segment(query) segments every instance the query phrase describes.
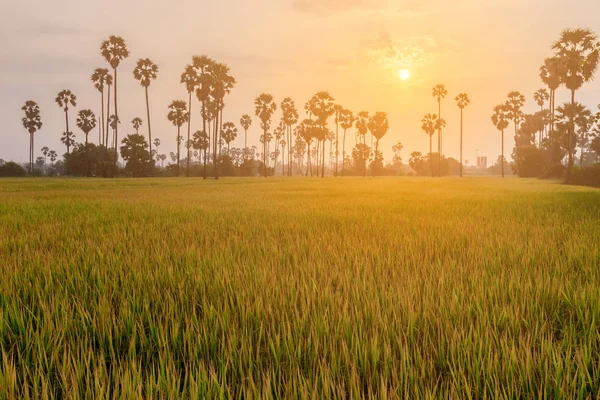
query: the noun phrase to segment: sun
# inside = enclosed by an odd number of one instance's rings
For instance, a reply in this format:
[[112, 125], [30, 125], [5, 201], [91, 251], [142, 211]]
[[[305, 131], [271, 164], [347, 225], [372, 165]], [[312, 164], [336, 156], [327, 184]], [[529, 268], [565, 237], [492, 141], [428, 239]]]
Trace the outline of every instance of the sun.
[[401, 80], [405, 81], [409, 79], [410, 77], [410, 71], [406, 69], [400, 69], [398, 73]]

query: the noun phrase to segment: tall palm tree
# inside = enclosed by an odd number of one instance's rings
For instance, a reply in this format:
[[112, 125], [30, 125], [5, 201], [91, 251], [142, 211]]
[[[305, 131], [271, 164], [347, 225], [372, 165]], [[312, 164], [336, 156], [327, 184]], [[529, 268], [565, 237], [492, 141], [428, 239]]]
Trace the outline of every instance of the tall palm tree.
[[294, 101], [289, 97], [285, 97], [281, 104], [281, 107], [283, 115], [283, 122], [287, 129], [287, 133], [288, 163], [288, 176], [292, 176], [292, 133], [293, 127], [298, 121], [299, 115]]
[[156, 148], [156, 153], [158, 156], [159, 152], [159, 148], [161, 144], [161, 140], [159, 138], [155, 138], [154, 143], [154, 144]]
[[567, 152], [571, 153], [575, 152], [576, 147], [576, 141], [571, 141], [570, 138], [571, 120], [575, 127], [582, 133], [586, 134], [590, 130], [591, 120], [596, 118], [594, 117], [589, 109], [579, 102], [575, 102], [574, 104], [570, 103], [566, 103], [556, 109], [557, 114], [556, 117], [557, 123], [560, 127], [563, 130], [567, 133], [563, 144]]
[[[44, 156], [44, 173], [48, 172], [47, 171], [46, 164], [47, 166], [47, 158], [50, 151], [50, 149], [46, 146], [45, 146], [41, 148], [41, 151]], [[40, 122], [41, 124], [41, 121]]]
[[76, 102], [76, 96], [69, 90], [63, 90], [59, 92], [55, 100], [56, 103], [64, 110], [65, 114], [66, 131], [65, 132], [65, 140], [63, 140], [67, 148], [67, 154], [70, 154], [70, 149], [72, 142], [70, 139], [71, 133], [69, 130], [69, 122], [68, 115], [69, 105], [75, 107], [77, 103]]
[[[316, 122], [322, 129], [323, 133], [325, 133], [328, 118], [335, 114], [335, 100], [327, 91], [321, 91], [314, 95], [307, 104], [307, 110], [316, 117]], [[321, 177], [324, 178], [325, 172], [325, 147], [327, 134], [324, 134], [322, 138], [322, 150], [321, 154], [322, 164], [321, 166], [322, 170]]]
[[139, 134], [139, 129], [143, 124], [143, 122], [141, 118], [137, 117], [131, 121], [132, 125], [136, 132], [136, 134]]
[[271, 120], [273, 113], [277, 110], [277, 105], [274, 100], [273, 96], [271, 94], [263, 93], [256, 98], [254, 102], [255, 106], [255, 115], [259, 118], [261, 122], [261, 126], [265, 140], [263, 142], [263, 152], [264, 172], [264, 176], [267, 177], [267, 135], [270, 128]]
[[354, 123], [354, 116], [351, 110], [345, 108], [341, 113], [339, 122], [343, 130], [343, 139], [342, 154], [343, 158], [342, 161], [342, 177], [344, 176], [345, 164], [346, 153], [345, 149], [346, 137], [347, 130], [352, 128]]
[[[510, 118], [514, 125], [514, 133], [516, 156], [518, 160], [519, 157], [519, 152], [518, 129], [520, 124], [523, 119], [523, 114], [522, 109], [525, 103], [525, 96], [517, 91], [511, 91], [508, 95], [506, 104], [510, 111]], [[517, 161], [516, 166], [517, 174], [519, 171], [519, 164]]]
[[[104, 143], [107, 148], [108, 148], [109, 138], [110, 118], [112, 114], [110, 112], [110, 105], [111, 101], [110, 97], [111, 91], [111, 87], [113, 84], [113, 79], [112, 75], [108, 74], [106, 77], [107, 95], [107, 106], [106, 117], [105, 136]], [[114, 133], [113, 131], [113, 135], [114, 137]], [[114, 138], [113, 136], [113, 140], [114, 142]]]
[[78, 128], [79, 128], [84, 132], [85, 136], [85, 143], [88, 144], [88, 136], [91, 131], [96, 127], [96, 117], [92, 110], [89, 109], [79, 110], [76, 123]]
[[310, 169], [312, 177], [311, 152], [311, 143], [314, 137], [314, 130], [315, 122], [309, 119], [306, 119], [297, 125], [295, 130], [296, 136], [301, 138], [305, 142], [307, 146], [307, 165], [306, 176], [308, 176]]
[[[540, 107], [540, 111], [543, 112], [544, 110], [545, 103], [550, 99], [550, 96], [548, 92], [545, 88], [543, 88], [536, 91], [533, 96], [534, 100], [538, 105]], [[543, 135], [545, 130], [545, 126], [544, 128], [540, 133], [538, 142], [538, 146], [540, 149], [542, 145]]]
[[99, 125], [101, 129], [101, 134], [102, 138], [99, 144], [101, 145], [106, 131], [106, 127], [104, 123], [104, 117], [105, 113], [104, 108], [104, 88], [107, 82], [107, 76], [109, 76], [109, 72], [108, 69], [102, 68], [97, 68], [91, 76], [91, 79], [94, 84], [95, 88], [101, 93], [101, 121]]
[[231, 75], [229, 67], [223, 63], [212, 63], [209, 68], [209, 72], [211, 77], [212, 89], [210, 94], [215, 103], [216, 107], [213, 141], [213, 163], [215, 174], [215, 179], [219, 180], [219, 155], [217, 152], [217, 146], [220, 141], [220, 123], [222, 120], [222, 115], [225, 104], [224, 101], [225, 96], [230, 93], [236, 83], [235, 78]]
[[24, 128], [29, 132], [30, 136], [29, 163], [29, 171], [30, 175], [33, 171], [34, 147], [34, 135], [37, 131], [41, 129], [42, 125], [39, 105], [34, 101], [26, 101], [26, 102], [22, 109], [25, 115], [22, 119], [22, 123]]
[[113, 133], [112, 138], [113, 136], [113, 146], [117, 146], [117, 144], [118, 143], [114, 142], [115, 138], [115, 134], [114, 133], [117, 128], [117, 126], [121, 123], [119, 118], [114, 114], [111, 114], [109, 117], [109, 126]]
[[180, 130], [182, 125], [188, 121], [189, 115], [187, 109], [187, 105], [185, 101], [181, 100], [176, 100], [171, 102], [169, 106], [169, 112], [167, 116], [168, 120], [175, 126], [177, 127], [177, 177], [179, 176], [180, 170], [180, 147], [181, 139]]
[[[379, 142], [382, 137], [388, 132], [389, 128], [389, 124], [387, 114], [384, 112], [376, 112], [372, 117], [371, 115], [369, 122], [368, 127], [372, 135], [376, 139], [375, 148], [375, 159], [376, 161], [379, 157], [382, 161], [383, 158], [379, 156]], [[373, 174], [376, 172], [372, 170]]]
[[336, 153], [335, 151], [336, 159], [335, 176], [337, 177], [338, 176], [339, 154], [339, 126], [341, 122], [343, 112], [345, 111], [343, 107], [339, 105], [335, 105], [334, 110], [334, 115], [336, 127], [335, 142], [336, 140]]
[[[550, 133], [554, 133], [555, 105], [555, 97], [556, 91], [561, 84], [561, 61], [556, 57], [545, 59], [544, 64], [540, 69], [540, 77], [543, 83], [547, 85], [550, 91], [550, 103], [549, 107], [550, 111]], [[551, 148], [554, 148], [556, 144], [554, 139], [551, 143]]]
[[244, 130], [244, 159], [248, 158], [247, 157], [248, 148], [247, 143], [247, 136], [248, 130], [250, 127], [252, 123], [252, 119], [251, 118], [248, 114], [244, 114], [240, 119], [240, 124]]
[[[275, 128], [273, 133], [276, 141], [275, 143], [274, 172], [276, 175], [277, 167], [277, 163], [279, 154], [279, 150], [280, 142], [283, 141], [286, 128], [283, 119], [282, 119], [277, 127]], [[285, 158], [282, 154], [282, 175], [284, 175], [284, 166]]]
[[432, 93], [433, 97], [437, 99], [438, 105], [438, 120], [439, 118], [438, 125], [438, 160], [439, 174], [441, 177], [441, 167], [442, 145], [442, 125], [444, 125], [439, 122], [442, 118], [441, 109], [441, 100], [445, 98], [447, 94], [447, 90], [443, 84], [438, 84], [433, 88]]
[[502, 176], [504, 179], [504, 165], [505, 161], [504, 152], [504, 133], [505, 129], [509, 126], [509, 121], [512, 115], [512, 107], [507, 103], [503, 103], [505, 104], [495, 106], [493, 114], [491, 118], [492, 122], [497, 129], [501, 131], [501, 159], [502, 161], [501, 166]]
[[433, 166], [432, 147], [432, 138], [435, 133], [437, 124], [440, 118], [435, 114], [426, 114], [422, 120], [422, 124], [421, 128], [429, 137], [429, 142], [430, 146], [429, 156], [431, 175], [433, 178], [434, 174]]
[[[197, 88], [199, 84], [199, 78], [195, 68], [192, 65], [188, 64], [181, 75], [180, 82], [185, 85], [188, 96], [188, 114], [189, 116], [187, 124], [187, 139], [190, 143], [191, 124], [192, 110], [192, 93], [194, 93]], [[190, 177], [189, 176], [190, 170], [190, 146], [188, 146], [187, 153], [187, 161], [186, 176]]]
[[52, 166], [54, 166], [54, 162], [56, 161], [58, 155], [57, 155], [56, 151], [52, 150], [51, 149], [48, 153], [48, 155], [51, 161]]
[[[111, 35], [108, 40], [103, 41], [101, 48], [101, 54], [113, 69], [114, 83], [114, 115], [118, 121], [118, 112], [117, 69], [120, 64], [125, 58], [129, 57], [129, 51], [124, 40], [120, 37]], [[114, 145], [115, 165], [116, 165], [118, 158], [117, 148], [118, 138], [118, 122], [114, 132], [115, 140], [114, 138], [115, 147]]]
[[226, 122], [228, 123], [223, 124], [222, 130], [223, 134], [223, 138], [227, 146], [227, 154], [230, 155], [230, 143], [236, 139], [238, 134], [238, 130], [234, 123], [230, 122]]
[[[552, 47], [555, 52], [555, 57], [560, 60], [560, 71], [561, 81], [571, 93], [571, 104], [575, 105], [575, 94], [583, 85], [583, 84], [592, 80], [600, 62], [600, 46], [598, 43], [598, 38], [595, 33], [588, 29], [566, 29], [561, 34], [559, 39]], [[568, 140], [568, 149], [569, 149], [566, 181], [569, 182], [570, 180], [574, 157], [571, 144], [575, 142], [575, 121], [571, 119]]]
[[201, 115], [203, 123], [203, 127], [202, 131], [208, 135], [209, 146], [204, 151], [204, 173], [203, 178], [207, 179], [207, 167], [206, 152], [210, 147], [210, 137], [207, 130], [207, 117], [209, 114], [206, 109], [206, 105], [210, 97], [212, 84], [212, 78], [210, 72], [211, 65], [214, 64], [214, 60], [205, 55], [193, 56], [192, 61], [192, 65], [196, 73], [197, 78], [196, 85], [196, 97], [201, 103]]
[[468, 106], [470, 102], [469, 96], [465, 93], [460, 93], [455, 99], [460, 110], [460, 177], [464, 176], [463, 175], [463, 112], [464, 108]]
[[145, 95], [147, 112], [148, 132], [149, 153], [152, 154], [152, 147], [151, 124], [148, 90], [152, 80], [156, 80], [159, 70], [157, 65], [148, 58], [140, 58], [137, 62], [133, 72], [134, 79], [140, 82], [141, 86], [145, 88]]

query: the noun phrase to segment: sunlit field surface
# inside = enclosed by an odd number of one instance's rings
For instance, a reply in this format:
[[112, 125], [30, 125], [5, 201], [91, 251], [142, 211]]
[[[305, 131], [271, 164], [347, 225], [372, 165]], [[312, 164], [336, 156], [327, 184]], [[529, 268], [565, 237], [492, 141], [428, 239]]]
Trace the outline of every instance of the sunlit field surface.
[[95, 180], [0, 180], [0, 398], [334, 398], [505, 397], [598, 398], [600, 391], [600, 192], [534, 180], [471, 178], [464, 179], [374, 178], [316, 179], [262, 179], [207, 181], [197, 179]]

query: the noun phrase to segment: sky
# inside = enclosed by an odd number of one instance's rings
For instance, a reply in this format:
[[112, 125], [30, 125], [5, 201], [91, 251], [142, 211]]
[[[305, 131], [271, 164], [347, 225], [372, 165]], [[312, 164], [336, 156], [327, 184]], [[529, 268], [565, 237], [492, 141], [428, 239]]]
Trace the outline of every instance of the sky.
[[[476, 154], [495, 160], [500, 153], [500, 134], [489, 121], [494, 105], [503, 102], [509, 92], [516, 89], [527, 96], [526, 113], [539, 110], [531, 95], [543, 86], [537, 73], [545, 57], [551, 56], [551, 45], [565, 28], [587, 27], [600, 34], [600, 2], [596, 0], [180, 0], [167, 2], [151, 0], [50, 0], [7, 0], [0, 4], [0, 159], [27, 162], [28, 132], [21, 126], [21, 107], [27, 99], [39, 102], [44, 126], [35, 138], [36, 157], [44, 145], [62, 154], [66, 151], [59, 138], [64, 130], [64, 113], [53, 100], [61, 89], [70, 89], [78, 96], [78, 109], [91, 108], [99, 115], [100, 95], [89, 79], [95, 68], [109, 67], [100, 54], [100, 43], [110, 35], [123, 36], [132, 55], [119, 66], [119, 135], [133, 133], [130, 122], [136, 115], [146, 120], [144, 90], [131, 75], [137, 59], [149, 57], [159, 66], [159, 77], [149, 88], [153, 136], [162, 139], [160, 154], [175, 150], [176, 129], [166, 119], [168, 105], [172, 100], [188, 98], [179, 76], [193, 55], [206, 54], [229, 65], [238, 83], [226, 100], [223, 120], [235, 122], [241, 133], [233, 146], [243, 147], [243, 131], [238, 126], [241, 114], [253, 114], [253, 99], [262, 92], [272, 93], [279, 104], [284, 97], [292, 97], [300, 110], [313, 94], [327, 89], [339, 104], [354, 111], [387, 111], [391, 128], [380, 144], [386, 159], [392, 159], [392, 146], [400, 141], [405, 146], [401, 156], [407, 163], [411, 151], [428, 152], [429, 140], [420, 128], [423, 115], [437, 112], [437, 104], [430, 91], [438, 83], [446, 84], [449, 94], [442, 104], [442, 116], [447, 122], [444, 138], [444, 154], [458, 158], [459, 150], [460, 115], [454, 99], [461, 91], [469, 94], [471, 102], [464, 115], [464, 158], [474, 165]], [[600, 100], [600, 79], [585, 85], [577, 94], [577, 99], [595, 110]], [[259, 124], [256, 117], [249, 134], [249, 144], [258, 144]], [[199, 113], [192, 114], [192, 132], [200, 128]], [[566, 89], [559, 90], [557, 104], [568, 100]], [[408, 81], [398, 79], [401, 68], [411, 72]], [[507, 134], [506, 151], [510, 155], [514, 142]], [[84, 134], [74, 127], [77, 141], [84, 141]], [[354, 144], [354, 131], [350, 132], [347, 152]], [[75, 126], [75, 112], [70, 113], [71, 126]]]

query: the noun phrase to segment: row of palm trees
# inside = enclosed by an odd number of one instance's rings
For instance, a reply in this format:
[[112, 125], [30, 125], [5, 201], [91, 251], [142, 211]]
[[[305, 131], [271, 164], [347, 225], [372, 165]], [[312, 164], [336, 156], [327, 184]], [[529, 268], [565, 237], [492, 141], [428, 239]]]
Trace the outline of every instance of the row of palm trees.
[[[442, 118], [441, 107], [442, 100], [449, 94], [444, 84], [437, 84], [432, 91], [432, 96], [436, 99], [438, 106], [438, 114], [433, 114], [429, 113], [424, 116], [421, 122], [421, 128], [429, 137], [429, 156], [431, 175], [434, 176], [433, 159], [432, 155], [433, 149], [433, 135], [438, 131], [438, 167], [441, 163], [443, 147], [443, 130], [446, 126], [446, 121]], [[470, 100], [468, 94], [464, 93], [460, 93], [454, 98], [460, 111], [460, 177], [463, 177], [463, 110], [470, 104]], [[441, 176], [441, 168], [438, 168], [439, 173]]]
[[[522, 110], [525, 103], [525, 97], [518, 91], [510, 92], [505, 102], [494, 107], [492, 122], [502, 135], [502, 157], [504, 161], [504, 130], [513, 122], [515, 134], [515, 153], [519, 159], [520, 144], [518, 138], [518, 130], [525, 128], [529, 131], [538, 133], [538, 141], [540, 148], [545, 141], [551, 153], [556, 153], [556, 148], [560, 146], [555, 134], [557, 118], [566, 132], [567, 141], [566, 145], [568, 161], [567, 166], [566, 181], [569, 182], [573, 168], [576, 145], [575, 126], [579, 123], [586, 131], [598, 118], [583, 106], [575, 101], [576, 92], [587, 82], [592, 80], [600, 62], [600, 46], [597, 35], [589, 29], [565, 29], [560, 35], [559, 39], [552, 45], [553, 55], [545, 59], [543, 64], [540, 68], [540, 78], [547, 88], [543, 88], [535, 92], [533, 99], [541, 109], [538, 113], [531, 115], [524, 114]], [[571, 95], [571, 102], [557, 108], [555, 104], [556, 91], [562, 86], [569, 90]], [[554, 161], [560, 163], [562, 159], [559, 155], [559, 159]], [[548, 101], [548, 109], [544, 108]], [[519, 167], [517, 162], [517, 173]], [[582, 155], [583, 160], [583, 144]]]

